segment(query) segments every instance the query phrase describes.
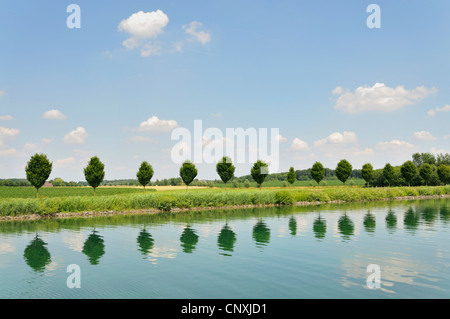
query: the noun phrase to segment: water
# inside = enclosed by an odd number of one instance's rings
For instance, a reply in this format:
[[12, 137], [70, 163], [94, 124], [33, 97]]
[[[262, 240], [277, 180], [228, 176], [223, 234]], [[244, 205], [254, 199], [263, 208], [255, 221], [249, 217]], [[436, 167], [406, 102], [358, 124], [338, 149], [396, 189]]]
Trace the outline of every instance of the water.
[[[434, 200], [295, 207], [213, 211], [190, 213], [67, 219], [0, 223], [0, 298], [254, 298], [448, 298], [450, 287], [449, 267], [450, 263], [450, 199]], [[378, 264], [381, 270], [381, 289], [369, 289], [366, 285], [368, 264]], [[81, 272], [81, 289], [69, 289], [66, 284], [69, 274], [66, 267], [71, 264], [79, 265]]]

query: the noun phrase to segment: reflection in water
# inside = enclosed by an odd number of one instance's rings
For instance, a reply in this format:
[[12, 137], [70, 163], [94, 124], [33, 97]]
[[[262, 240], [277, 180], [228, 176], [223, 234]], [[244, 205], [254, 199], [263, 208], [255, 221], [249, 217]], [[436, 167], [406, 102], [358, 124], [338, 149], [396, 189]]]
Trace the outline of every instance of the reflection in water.
[[369, 212], [365, 215], [363, 223], [366, 231], [366, 232], [371, 233], [373, 233], [375, 230], [376, 223], [375, 216]]
[[450, 219], [450, 210], [447, 206], [443, 205], [440, 208], [440, 213], [439, 211], [440, 219], [446, 222], [448, 222]]
[[313, 228], [313, 230], [317, 239], [321, 239], [325, 238], [326, 228], [326, 221], [323, 217], [322, 219], [319, 213], [319, 217], [314, 221]]
[[91, 235], [90, 233], [88, 238], [84, 244], [82, 252], [87, 256], [91, 265], [96, 265], [99, 263], [99, 259], [105, 254], [105, 248], [104, 241], [102, 237], [96, 233], [95, 228]]
[[137, 242], [139, 246], [142, 255], [146, 255], [151, 252], [152, 247], [153, 249], [154, 244], [154, 240], [151, 235], [151, 234], [147, 232], [144, 227], [144, 229], [139, 233], [139, 235], [137, 238]]
[[[233, 231], [226, 223], [220, 232], [218, 238], [218, 245], [221, 250], [228, 252], [233, 252], [235, 241], [236, 243], [236, 235], [234, 231]], [[226, 256], [230, 256], [232, 255], [226, 253], [222, 253], [222, 255]]]
[[199, 237], [194, 230], [191, 229], [189, 225], [184, 229], [184, 230], [180, 238], [182, 248], [185, 253], [192, 253], [195, 248], [195, 247], [198, 242]]
[[418, 208], [418, 210], [420, 209], [419, 213], [420, 211], [421, 216], [428, 226], [429, 225], [433, 225], [437, 217], [437, 211], [435, 207], [429, 206], [424, 206], [422, 209]]
[[345, 240], [349, 240], [351, 235], [354, 235], [354, 225], [350, 218], [345, 214], [339, 218], [338, 225], [339, 232], [342, 234], [342, 238]]
[[297, 223], [295, 218], [294, 217], [290, 217], [289, 222], [289, 229], [292, 236], [295, 236], [297, 232]]
[[262, 246], [266, 246], [270, 241], [270, 230], [264, 222], [264, 221], [260, 220], [253, 228], [253, 238], [255, 241], [257, 246], [262, 247]]
[[40, 272], [44, 271], [45, 267], [51, 263], [51, 256], [49, 252], [46, 247], [47, 243], [46, 243], [36, 235], [36, 236], [29, 244], [24, 251], [24, 258], [27, 264], [35, 271]]
[[387, 231], [393, 232], [396, 228], [397, 222], [397, 218], [395, 214], [392, 210], [389, 210], [388, 213], [385, 218], [386, 222], [386, 228], [389, 230]]
[[419, 218], [418, 214], [416, 214], [412, 208], [409, 208], [407, 212], [405, 213], [404, 218], [404, 224], [406, 229], [414, 231], [415, 230], [416, 230], [419, 224]]

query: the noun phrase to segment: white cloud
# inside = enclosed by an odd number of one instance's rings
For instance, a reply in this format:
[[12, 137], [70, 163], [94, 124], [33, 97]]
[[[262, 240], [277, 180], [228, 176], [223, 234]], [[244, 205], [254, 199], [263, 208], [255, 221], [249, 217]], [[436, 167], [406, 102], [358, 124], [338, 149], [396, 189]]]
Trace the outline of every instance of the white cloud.
[[283, 135], [277, 134], [275, 137], [276, 141], [278, 141], [280, 143], [286, 142], [287, 140], [287, 138], [282, 136]]
[[430, 89], [422, 86], [409, 90], [405, 89], [404, 86], [398, 86], [394, 88], [390, 88], [383, 83], [375, 83], [372, 87], [366, 86], [359, 87], [353, 92], [348, 90], [344, 92], [343, 90], [336, 88], [333, 92], [341, 92], [334, 107], [337, 110], [343, 111], [347, 113], [357, 113], [369, 111], [377, 111], [388, 112], [400, 109], [407, 105], [413, 105], [429, 95], [437, 92], [437, 88], [432, 88]]
[[44, 119], [61, 120], [65, 120], [67, 117], [58, 110], [56, 109], [52, 109], [54, 110], [50, 110], [44, 113], [43, 116]]
[[445, 140], [446, 140], [450, 139], [450, 135], [446, 135], [442, 138]]
[[26, 152], [31, 152], [37, 150], [39, 146], [38, 144], [26, 143], [25, 145], [24, 143], [23, 151]]
[[438, 149], [434, 147], [432, 147], [431, 150], [432, 153], [437, 155], [440, 154], [450, 154], [450, 150]]
[[136, 129], [139, 131], [162, 132], [167, 132], [171, 131], [175, 128], [178, 127], [178, 123], [174, 120], [162, 120], [160, 119], [156, 116], [151, 116], [147, 121], [141, 122], [140, 126]]
[[363, 150], [355, 150], [353, 153], [354, 156], [370, 156], [374, 155], [374, 150], [371, 148], [366, 148]]
[[172, 44], [173, 46], [173, 48], [171, 52], [177, 52], [182, 53], [183, 51], [183, 42], [181, 41], [177, 41]]
[[143, 57], [147, 57], [161, 54], [161, 47], [159, 46], [155, 46], [150, 43], [146, 43], [141, 49], [141, 56]]
[[136, 136], [129, 139], [133, 142], [142, 143], [154, 143], [157, 142], [153, 139], [149, 137], [140, 136]]
[[432, 141], [436, 140], [436, 136], [435, 138], [430, 132], [424, 131], [418, 131], [420, 132], [416, 132], [413, 134], [413, 138], [416, 140], [423, 141]]
[[50, 144], [53, 140], [52, 138], [43, 138], [42, 143], [42, 144], [46, 145]]
[[309, 148], [308, 144], [304, 141], [298, 138], [294, 138], [293, 142], [291, 144], [290, 149], [296, 151], [304, 151], [309, 149]]
[[13, 119], [13, 117], [9, 115], [4, 115], [6, 116], [0, 116], [0, 120], [4, 121], [8, 121]]
[[213, 113], [210, 115], [216, 118], [221, 118], [222, 116], [222, 114], [220, 113]]
[[1, 90], [0, 91], [0, 96], [2, 96], [6, 94], [6, 92]]
[[56, 168], [65, 168], [72, 165], [73, 164], [77, 162], [77, 160], [73, 157], [68, 157], [68, 158], [57, 160], [55, 161], [54, 166]]
[[0, 127], [0, 147], [2, 147], [6, 146], [6, 141], [16, 136], [20, 133], [20, 130], [16, 129], [11, 129], [3, 127]]
[[84, 144], [86, 139], [87, 139], [88, 135], [84, 127], [78, 127], [73, 131], [64, 136], [63, 141], [64, 143], [69, 144]]
[[16, 149], [12, 148], [9, 148], [9, 149], [0, 150], [0, 157], [4, 157], [15, 156], [19, 155], [19, 153]]
[[389, 142], [380, 142], [376, 144], [375, 148], [381, 150], [386, 151], [390, 151], [409, 150], [411, 149], [415, 146], [407, 142], [395, 139]]
[[161, 10], [155, 10], [157, 11], [147, 12], [140, 11], [131, 15], [129, 18], [121, 21], [117, 29], [122, 32], [126, 32], [131, 36], [121, 44], [129, 50], [141, 48], [141, 56], [146, 57], [160, 54], [161, 47], [153, 45], [152, 43], [148, 42], [144, 44], [144, 40], [152, 38], [157, 38], [163, 31], [169, 20], [168, 16]]
[[358, 142], [358, 140], [356, 134], [357, 133], [344, 131], [343, 133], [335, 132], [329, 135], [327, 138], [319, 140], [314, 142], [314, 147], [318, 147], [322, 146], [326, 144], [354, 144]]
[[333, 95], [339, 95], [343, 93], [344, 91], [345, 90], [341, 87], [339, 86], [335, 88], [332, 92]]
[[445, 106], [440, 108], [430, 109], [427, 113], [427, 117], [431, 117], [435, 116], [437, 112], [450, 112], [450, 105], [445, 105]]
[[158, 10], [150, 12], [146, 12], [140, 11], [131, 15], [130, 17], [126, 19], [121, 21], [118, 27], [118, 30], [128, 32], [132, 37], [145, 38], [154, 38], [163, 32], [164, 27], [168, 24], [169, 20], [168, 16], [162, 11], [158, 9]]
[[203, 26], [202, 23], [196, 21], [192, 21], [189, 25], [184, 25], [183, 28], [187, 34], [191, 35], [191, 41], [197, 41], [201, 43], [204, 45], [207, 43], [211, 41], [211, 36], [209, 32], [198, 30]]

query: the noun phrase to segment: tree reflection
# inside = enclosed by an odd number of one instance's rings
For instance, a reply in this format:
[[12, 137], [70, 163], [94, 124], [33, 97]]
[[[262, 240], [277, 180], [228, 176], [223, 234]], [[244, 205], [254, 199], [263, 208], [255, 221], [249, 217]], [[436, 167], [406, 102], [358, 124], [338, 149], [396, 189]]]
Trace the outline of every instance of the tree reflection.
[[351, 235], [355, 234], [354, 233], [354, 225], [350, 218], [345, 214], [346, 215], [341, 216], [338, 221], [338, 227], [339, 231], [341, 234], [343, 239], [345, 240], [349, 240]]
[[289, 226], [290, 234], [293, 236], [295, 236], [297, 232], [297, 223], [294, 217], [290, 217], [289, 222]]
[[146, 255], [150, 252], [154, 245], [154, 241], [150, 233], [147, 232], [144, 227], [144, 229], [139, 233], [139, 235], [137, 238], [137, 242], [139, 246], [139, 251], [141, 251], [142, 255]]
[[[234, 250], [234, 245], [236, 241], [236, 235], [234, 231], [233, 231], [226, 223], [220, 232], [218, 238], [218, 245], [220, 249], [226, 252], [233, 252]], [[223, 253], [222, 254], [222, 255], [227, 256], [231, 256], [231, 254]]]
[[326, 220], [319, 215], [319, 217], [314, 221], [313, 225], [313, 229], [316, 238], [321, 240], [321, 239], [325, 238], [326, 230]]
[[376, 220], [374, 215], [370, 213], [370, 211], [365, 215], [363, 223], [366, 231], [366, 232], [370, 233], [374, 233], [376, 225]]
[[440, 219], [446, 222], [448, 222], [450, 219], [450, 210], [447, 206], [443, 205], [440, 207], [439, 216], [440, 214]]
[[99, 263], [99, 259], [105, 254], [105, 247], [103, 237], [96, 233], [95, 228], [84, 244], [82, 252], [87, 256], [91, 265], [96, 265]]
[[262, 246], [266, 246], [270, 241], [270, 230], [264, 222], [265, 221], [259, 220], [261, 221], [257, 222], [253, 228], [253, 238], [255, 241], [257, 246], [262, 247]]
[[184, 230], [180, 238], [182, 248], [185, 253], [192, 253], [195, 248], [198, 241], [199, 237], [193, 229], [192, 230], [188, 224]]
[[409, 208], [404, 217], [404, 224], [406, 229], [411, 230], [416, 230], [419, 224], [419, 218], [418, 214], [416, 214], [412, 208]]
[[396, 229], [397, 222], [397, 218], [395, 214], [392, 210], [389, 210], [385, 218], [386, 224], [387, 229], [392, 232], [393, 231]]
[[437, 208], [429, 206], [426, 206], [421, 208], [421, 216], [427, 225], [433, 225], [437, 217], [438, 210], [437, 209]]
[[51, 262], [51, 256], [49, 252], [46, 247], [47, 243], [46, 243], [36, 235], [36, 236], [24, 250], [24, 258], [26, 263], [35, 271], [40, 272], [44, 271], [46, 266]]

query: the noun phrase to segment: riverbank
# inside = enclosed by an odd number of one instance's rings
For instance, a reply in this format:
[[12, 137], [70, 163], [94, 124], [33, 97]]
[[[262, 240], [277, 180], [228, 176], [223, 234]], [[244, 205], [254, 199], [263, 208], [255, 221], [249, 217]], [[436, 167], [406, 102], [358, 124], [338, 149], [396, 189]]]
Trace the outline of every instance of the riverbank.
[[107, 196], [94, 198], [82, 197], [70, 197], [35, 199], [8, 199], [0, 201], [0, 221], [17, 220], [30, 220], [44, 218], [63, 218], [144, 214], [155, 214], [161, 212], [179, 212], [220, 209], [233, 209], [290, 205], [294, 206], [317, 205], [335, 203], [362, 202], [390, 200], [410, 200], [440, 198], [450, 198], [450, 186], [439, 186], [437, 187], [410, 187], [388, 188], [364, 188], [354, 187], [342, 188], [279, 189], [246, 190], [242, 189], [232, 190], [217, 190], [179, 191], [166, 194], [137, 194], [118, 196]]

